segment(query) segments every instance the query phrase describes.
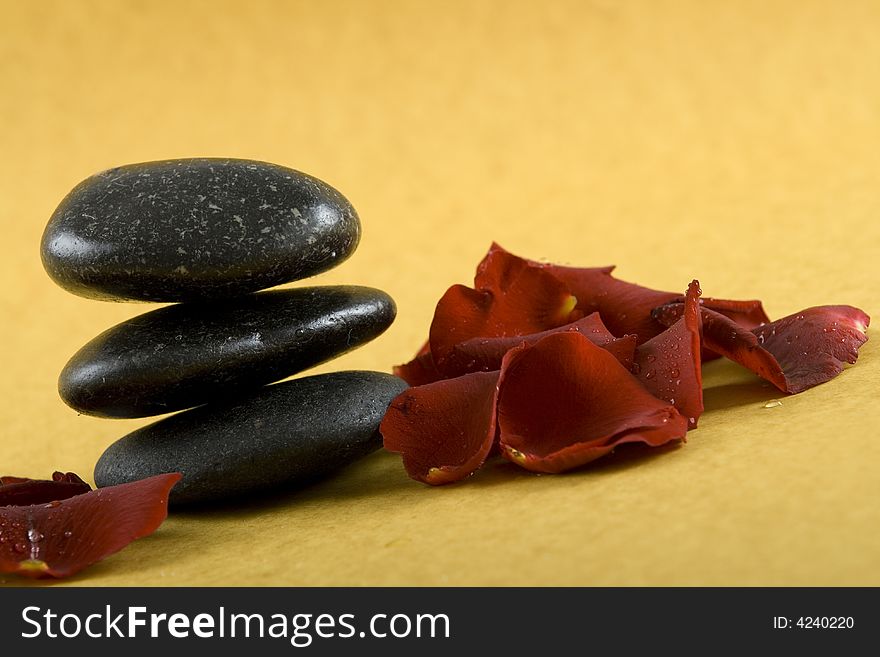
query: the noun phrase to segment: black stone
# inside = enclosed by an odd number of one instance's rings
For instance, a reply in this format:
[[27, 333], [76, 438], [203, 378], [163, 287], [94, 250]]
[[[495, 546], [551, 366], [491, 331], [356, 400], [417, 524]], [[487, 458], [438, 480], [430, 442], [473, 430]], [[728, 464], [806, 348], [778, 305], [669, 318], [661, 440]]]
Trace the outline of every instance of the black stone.
[[106, 417], [128, 418], [161, 414], [227, 398], [279, 380], [359, 346], [381, 334], [395, 319], [395, 304], [387, 294], [376, 289], [353, 286], [328, 286], [269, 291], [214, 303], [177, 304], [142, 314], [105, 331], [77, 352], [62, 371], [58, 388], [64, 402], [81, 413]]
[[183, 478], [171, 491], [170, 502], [177, 505], [234, 499], [255, 492], [299, 486], [356, 460], [381, 447], [379, 424], [390, 402], [408, 386], [392, 375], [375, 372], [348, 371], [302, 378], [265, 387], [254, 394], [237, 402], [202, 406], [161, 420], [127, 435], [109, 447], [98, 461], [94, 474], [97, 485], [102, 487], [128, 482], [166, 472], [182, 472]]
[[334, 267], [356, 250], [360, 235], [360, 223], [354, 208], [338, 191], [314, 177], [277, 165], [247, 160], [198, 158], [134, 164], [110, 169], [84, 180], [65, 197], [50, 219], [42, 238], [41, 253], [45, 270], [62, 287], [78, 295], [110, 301], [133, 300], [168, 302], [231, 297], [310, 276]]

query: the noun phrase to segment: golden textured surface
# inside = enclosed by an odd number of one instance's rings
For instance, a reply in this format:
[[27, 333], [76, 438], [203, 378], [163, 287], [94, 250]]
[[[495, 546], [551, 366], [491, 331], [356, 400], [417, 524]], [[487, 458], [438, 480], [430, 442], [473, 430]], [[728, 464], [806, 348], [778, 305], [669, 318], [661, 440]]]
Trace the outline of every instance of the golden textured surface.
[[[148, 306], [104, 303], [73, 297], [53, 285], [40, 266], [40, 233], [59, 200], [82, 178], [112, 165], [172, 157], [227, 156], [269, 160], [317, 175], [340, 189], [356, 206], [365, 227], [360, 249], [348, 262], [314, 282], [366, 284], [388, 290], [398, 302], [399, 320], [381, 339], [319, 370], [388, 367], [409, 358], [425, 338], [435, 302], [450, 283], [470, 281], [474, 267], [493, 239], [522, 255], [584, 265], [617, 264], [619, 277], [663, 289], [681, 290], [696, 276], [708, 296], [762, 299], [773, 317], [822, 303], [850, 303], [878, 315], [880, 294], [875, 267], [880, 257], [880, 6], [869, 2], [391, 2], [0, 2], [0, 217], [2, 232], [0, 471], [42, 477], [59, 468], [90, 476], [97, 457], [113, 440], [146, 422], [80, 418], [57, 398], [56, 377], [69, 356], [92, 336]], [[80, 585], [880, 585], [880, 457], [879, 340], [870, 332], [859, 363], [834, 381], [764, 409], [778, 395], [732, 364], [707, 366], [706, 414], [686, 445], [639, 459], [626, 454], [566, 476], [533, 476], [510, 465], [492, 465], [462, 485], [433, 489], [407, 479], [397, 456], [380, 452], [316, 487], [247, 507], [175, 515], [156, 533], [68, 581]]]

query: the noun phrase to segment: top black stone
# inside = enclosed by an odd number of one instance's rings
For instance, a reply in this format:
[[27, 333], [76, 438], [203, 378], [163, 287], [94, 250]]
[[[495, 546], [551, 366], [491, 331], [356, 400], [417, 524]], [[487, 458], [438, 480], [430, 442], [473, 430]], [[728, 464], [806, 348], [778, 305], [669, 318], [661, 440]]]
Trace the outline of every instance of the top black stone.
[[360, 223], [354, 208], [338, 191], [316, 178], [278, 165], [248, 160], [199, 158], [134, 164], [110, 169], [84, 180], [65, 197], [50, 219], [42, 238], [41, 253], [45, 270], [62, 287], [78, 295], [104, 300], [187, 301], [235, 296], [311, 276], [333, 267], [353, 253], [360, 239]]

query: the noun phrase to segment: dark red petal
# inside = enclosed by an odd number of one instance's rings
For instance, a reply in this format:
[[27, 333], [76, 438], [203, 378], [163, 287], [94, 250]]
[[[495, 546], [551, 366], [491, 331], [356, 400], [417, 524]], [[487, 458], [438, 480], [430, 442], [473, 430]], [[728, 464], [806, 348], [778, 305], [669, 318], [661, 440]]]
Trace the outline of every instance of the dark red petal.
[[[77, 475], [71, 472], [65, 473], [58, 471], [53, 472], [51, 481], [55, 482], [72, 483], [87, 485], [86, 482]], [[25, 477], [7, 476], [0, 476], [0, 487], [13, 483], [21, 483], [37, 481], [46, 481], [44, 480], [37, 480]]]
[[431, 484], [444, 484], [460, 480], [470, 475], [482, 465], [494, 443], [496, 430], [495, 395], [499, 372], [479, 372], [408, 389], [393, 400], [380, 426], [385, 448], [390, 451], [401, 453], [405, 469], [412, 478]]
[[[760, 300], [749, 300], [741, 301], [711, 298], [707, 297], [699, 301], [704, 308], [713, 310], [727, 317], [745, 329], [753, 329], [770, 321], [764, 309]], [[670, 313], [662, 307], [655, 309], [652, 313], [655, 319], [665, 326], [670, 326], [680, 318], [681, 307], [674, 304], [684, 303], [684, 296], [672, 301], [674, 310]], [[702, 362], [704, 363], [719, 357], [719, 354], [707, 348], [704, 343], [701, 355]]]
[[44, 504], [0, 508], [0, 572], [15, 573], [30, 577], [67, 577], [119, 550], [134, 540], [152, 533], [166, 519], [168, 492], [181, 477], [180, 473], [171, 473], [117, 486], [106, 487], [63, 500]]
[[636, 334], [639, 344], [662, 332], [664, 327], [656, 322], [650, 314], [653, 309], [670, 301], [681, 297], [680, 293], [664, 292], [650, 289], [614, 278], [610, 273], [614, 267], [578, 268], [537, 262], [524, 259], [507, 252], [494, 243], [492, 248], [480, 266], [476, 280], [479, 288], [503, 277], [498, 271], [503, 267], [517, 270], [521, 277], [537, 276], [537, 272], [550, 275], [562, 283], [577, 299], [577, 309], [585, 315], [598, 312], [610, 332], [617, 336]]
[[647, 390], [657, 397], [675, 406], [688, 421], [689, 428], [695, 428], [703, 409], [701, 365], [701, 328], [699, 294], [699, 282], [695, 280], [689, 286], [683, 310], [683, 316], [663, 332], [637, 348], [632, 370]]
[[[726, 316], [742, 327], [750, 330], [769, 322], [769, 318], [763, 308], [761, 300], [738, 301], [705, 297], [700, 302], [701, 306]], [[685, 297], [680, 297], [671, 301], [666, 305], [672, 305], [671, 310], [660, 306], [651, 313], [656, 320], [668, 327], [680, 317], [681, 307], [676, 305], [685, 302]]]
[[437, 369], [432, 355], [429, 350], [422, 353], [421, 351], [414, 359], [402, 365], [393, 366], [393, 373], [405, 381], [411, 386], [421, 386], [444, 378], [443, 374]]
[[[46, 503], [70, 498], [90, 491], [91, 487], [72, 472], [65, 475], [56, 472], [52, 480], [37, 480], [14, 477], [0, 477], [0, 507], [7, 506], [23, 506]], [[59, 479], [54, 477], [60, 475]]]
[[[522, 276], [524, 270], [538, 270], [554, 268], [567, 269], [574, 269], [527, 259], [512, 254], [497, 243], [493, 242], [485, 257], [478, 265], [474, 281], [476, 289], [493, 290], [504, 289], [513, 271]], [[604, 266], [592, 268], [577, 268], [577, 271], [587, 271], [605, 274], [609, 274], [614, 270], [614, 266]]]
[[444, 376], [453, 377], [476, 371], [491, 371], [500, 369], [503, 357], [511, 349], [523, 343], [534, 344], [551, 333], [574, 332], [582, 334], [592, 342], [610, 351], [627, 366], [632, 363], [635, 344], [635, 336], [618, 339], [607, 330], [598, 314], [594, 314], [557, 328], [529, 335], [504, 337], [485, 337], [473, 338], [453, 346], [443, 364], [442, 368]]
[[769, 318], [764, 310], [760, 300], [746, 300], [740, 301], [711, 298], [707, 297], [701, 300], [701, 305], [726, 316], [744, 328], [753, 329], [769, 322]]
[[621, 338], [617, 338], [604, 344], [596, 345], [612, 354], [626, 370], [631, 371], [634, 360], [637, 343], [637, 335], [627, 335]]
[[430, 350], [439, 368], [454, 345], [473, 338], [526, 335], [539, 332], [568, 323], [570, 314], [576, 302], [563, 284], [545, 272], [517, 266], [497, 272], [498, 278], [494, 289], [474, 290], [461, 285], [452, 286], [439, 301], [430, 330]]
[[651, 312], [654, 308], [680, 296], [680, 294], [659, 291], [617, 279], [610, 275], [597, 270], [554, 266], [548, 266], [548, 270], [565, 284], [572, 292], [578, 300], [578, 309], [585, 313], [599, 312], [608, 329], [616, 335], [633, 334], [637, 335], [640, 344], [660, 333], [665, 328], [652, 318]]
[[844, 305], [811, 307], [793, 315], [775, 321], [752, 330], [760, 346], [775, 357], [785, 375], [787, 393], [797, 393], [832, 379], [842, 371], [844, 363], [854, 364], [858, 357], [858, 350], [867, 339], [866, 329], [871, 319], [860, 309]]
[[[703, 307], [701, 311], [703, 346], [732, 360], [751, 370], [783, 391], [787, 391], [785, 376], [779, 364], [773, 356], [761, 347], [755, 334], [724, 315], [713, 310]], [[669, 323], [680, 318], [684, 309], [684, 303], [671, 303], [655, 310], [654, 315], [664, 323]]]
[[[796, 393], [830, 380], [842, 371], [844, 362], [855, 363], [859, 348], [867, 339], [865, 331], [871, 319], [862, 311], [850, 306], [819, 306], [775, 321], [749, 331], [727, 317], [707, 308], [702, 308], [703, 338], [705, 346], [744, 366], [785, 392]], [[682, 304], [669, 304], [655, 313], [666, 321], [682, 310]]]
[[557, 473], [582, 465], [611, 451], [616, 445], [629, 442], [642, 442], [655, 446], [686, 437], [687, 421], [674, 408], [653, 396], [609, 353], [577, 333], [558, 333], [546, 337], [535, 345], [519, 347], [506, 354], [498, 387], [498, 420], [502, 455], [532, 471]]

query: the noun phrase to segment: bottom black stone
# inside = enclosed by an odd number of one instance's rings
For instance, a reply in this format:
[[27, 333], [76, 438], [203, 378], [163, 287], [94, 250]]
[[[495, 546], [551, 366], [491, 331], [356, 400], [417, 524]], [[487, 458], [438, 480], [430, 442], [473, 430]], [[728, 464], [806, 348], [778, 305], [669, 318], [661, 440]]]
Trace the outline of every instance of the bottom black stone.
[[181, 472], [184, 478], [171, 490], [170, 503], [176, 505], [236, 499], [251, 493], [299, 485], [346, 465], [380, 448], [382, 442], [378, 427], [390, 402], [408, 386], [401, 379], [385, 373], [362, 371], [349, 371], [306, 377], [265, 387], [235, 402], [207, 405], [171, 416], [126, 435], [108, 448], [98, 461], [94, 474], [96, 484], [100, 487], [119, 484], [167, 472]]

